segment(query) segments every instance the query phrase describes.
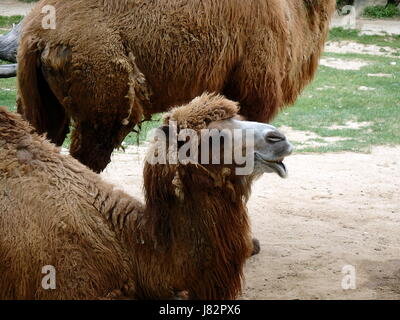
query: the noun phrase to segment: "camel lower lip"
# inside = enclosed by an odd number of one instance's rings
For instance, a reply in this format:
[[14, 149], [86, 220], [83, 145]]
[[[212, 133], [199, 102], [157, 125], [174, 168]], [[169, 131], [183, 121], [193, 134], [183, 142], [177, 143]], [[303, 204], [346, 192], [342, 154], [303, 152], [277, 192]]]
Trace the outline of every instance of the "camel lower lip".
[[286, 178], [288, 174], [287, 168], [283, 162], [284, 159], [282, 158], [272, 161], [273, 160], [267, 160], [263, 158], [260, 154], [257, 154], [258, 158], [267, 166], [280, 176], [282, 178]]
[[287, 169], [284, 163], [282, 162], [270, 162], [266, 161], [266, 164], [273, 170], [282, 178], [286, 178], [288, 173], [287, 174]]

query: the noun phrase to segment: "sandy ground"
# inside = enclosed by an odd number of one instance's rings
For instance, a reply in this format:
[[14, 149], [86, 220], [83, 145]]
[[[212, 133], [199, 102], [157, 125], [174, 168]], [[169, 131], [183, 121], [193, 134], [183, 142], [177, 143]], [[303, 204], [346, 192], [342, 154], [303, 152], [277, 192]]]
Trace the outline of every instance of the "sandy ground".
[[332, 41], [326, 43], [325, 50], [327, 52], [343, 54], [362, 54], [378, 56], [390, 57], [396, 59], [400, 58], [397, 54], [398, 54], [400, 50], [389, 47], [386, 47], [374, 45], [368, 45], [359, 43], [352, 41]]
[[388, 19], [386, 20], [382, 19], [376, 20], [378, 19], [363, 19], [365, 18], [357, 20], [357, 29], [361, 30], [361, 34], [372, 35], [383, 35], [387, 34], [398, 35], [400, 34], [400, 20], [396, 19], [397, 20]]
[[355, 21], [352, 15], [339, 16], [335, 14], [331, 22], [331, 27], [355, 28], [361, 31], [361, 34], [370, 35], [400, 35], [400, 20], [396, 18], [394, 19], [384, 19], [358, 18]]
[[[344, 153], [330, 154], [298, 154], [288, 158], [286, 163], [290, 171], [289, 179], [283, 180], [273, 174], [266, 175], [256, 183], [248, 205], [254, 236], [261, 240], [262, 252], [249, 260], [246, 267], [243, 299], [400, 299], [400, 203], [399, 199], [400, 181], [400, 148], [377, 147], [369, 154]], [[116, 184], [132, 195], [142, 197], [142, 169], [145, 147], [131, 148], [125, 153], [115, 153], [111, 164], [103, 174], [106, 180]], [[345, 276], [342, 271], [345, 266], [353, 266], [355, 270], [356, 290], [343, 290], [342, 281]]]
[[329, 57], [325, 58], [321, 58], [320, 61], [320, 65], [341, 70], [358, 70], [370, 64], [367, 62], [362, 60], [346, 59], [342, 59], [336, 58]]

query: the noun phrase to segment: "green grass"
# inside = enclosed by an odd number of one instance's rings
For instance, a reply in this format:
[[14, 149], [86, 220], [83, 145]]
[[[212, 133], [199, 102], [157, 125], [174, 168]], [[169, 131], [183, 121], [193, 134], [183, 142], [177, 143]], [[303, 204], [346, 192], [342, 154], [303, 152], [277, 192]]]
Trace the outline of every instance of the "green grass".
[[329, 36], [329, 41], [336, 41], [349, 40], [368, 45], [372, 44], [380, 46], [385, 46], [400, 49], [400, 35], [389, 35], [385, 36], [373, 35], [360, 35], [358, 30], [350, 29], [344, 29], [340, 27], [332, 29]]
[[400, 11], [395, 4], [390, 4], [386, 6], [372, 6], [366, 7], [363, 13], [363, 16], [371, 18], [379, 18], [377, 19], [384, 18], [388, 18], [399, 17], [400, 15]]
[[[357, 71], [345, 71], [321, 66], [312, 84], [308, 86], [295, 105], [282, 111], [273, 124], [277, 126], [287, 126], [295, 130], [311, 132], [317, 135], [314, 142], [324, 142], [326, 137], [341, 137], [348, 140], [332, 142], [324, 146], [314, 147], [300, 143], [295, 143], [301, 152], [324, 152], [343, 151], [368, 152], [372, 146], [383, 145], [400, 145], [400, 59], [360, 54], [340, 54], [326, 53], [324, 57], [331, 57], [343, 59], [354, 59], [368, 61], [369, 65]], [[335, 28], [331, 33], [330, 40], [349, 40], [367, 44], [375, 44], [400, 49], [400, 37], [368, 36], [358, 36], [357, 32]], [[15, 110], [16, 79], [0, 79], [0, 105], [7, 105], [11, 110]], [[155, 115], [153, 121], [144, 123], [139, 136], [133, 132], [125, 140], [126, 145], [130, 145], [145, 141], [148, 133], [153, 128], [159, 126], [161, 115]], [[354, 129], [345, 129], [337, 130], [331, 129], [332, 125], [345, 125], [348, 121], [357, 122], [369, 122], [370, 126]], [[390, 78], [367, 77], [370, 74], [383, 73], [394, 75]], [[360, 86], [375, 88], [375, 91], [359, 91]], [[317, 90], [325, 86], [326, 90]], [[68, 138], [64, 146], [68, 146]], [[397, 65], [391, 65], [394, 61]]]
[[8, 110], [16, 111], [15, 100], [16, 102], [16, 81], [15, 77], [10, 79], [0, 79], [0, 106], [6, 106], [10, 109]]
[[[365, 59], [371, 64], [357, 71], [347, 71], [321, 66], [314, 82], [309, 86], [298, 100], [295, 106], [284, 110], [273, 123], [277, 126], [288, 126], [296, 130], [313, 132], [321, 137], [341, 137], [349, 140], [331, 143], [327, 146], [315, 147], [300, 146], [301, 151], [325, 152], [330, 151], [369, 151], [371, 146], [382, 145], [400, 145], [400, 59], [352, 54], [341, 55], [332, 53], [325, 56], [343, 59]], [[358, 129], [348, 129], [334, 130], [329, 127], [333, 125], [343, 125], [348, 121], [357, 122], [370, 122], [371, 126]], [[379, 73], [393, 74], [393, 78], [377, 77], [369, 77], [368, 74], [376, 74]], [[375, 91], [359, 91], [360, 86], [375, 88]], [[325, 90], [316, 90], [324, 87], [329, 88]], [[391, 64], [395, 59], [396, 65]]]

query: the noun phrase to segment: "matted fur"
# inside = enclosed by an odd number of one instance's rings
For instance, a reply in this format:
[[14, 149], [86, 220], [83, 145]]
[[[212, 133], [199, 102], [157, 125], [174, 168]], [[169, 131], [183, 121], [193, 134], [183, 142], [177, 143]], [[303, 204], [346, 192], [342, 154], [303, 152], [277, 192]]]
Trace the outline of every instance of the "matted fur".
[[[262, 122], [271, 120], [281, 107], [293, 103], [315, 74], [328, 31], [330, 18], [335, 9], [335, 0], [160, 0], [156, 1], [138, 0], [42, 0], [25, 19], [18, 56], [19, 110], [40, 133], [46, 132], [52, 141], [61, 144], [67, 134], [69, 122], [72, 118], [76, 126], [72, 137], [71, 154], [92, 169], [100, 172], [107, 165], [112, 151], [141, 119], [143, 115], [147, 118], [154, 113], [163, 112], [174, 106], [187, 103], [204, 92], [218, 92], [241, 104], [241, 114], [250, 120]], [[54, 5], [57, 15], [57, 30], [42, 29], [43, 5]]]
[[[252, 249], [246, 205], [252, 178], [234, 176], [234, 168], [229, 166], [163, 165], [146, 165], [144, 171], [146, 205], [120, 191], [115, 191], [112, 186], [70, 156], [61, 155], [58, 148], [34, 132], [32, 127], [17, 115], [0, 108], [0, 225], [0, 299], [86, 299], [109, 298], [172, 299], [180, 292], [187, 291], [190, 299], [234, 299], [241, 293], [244, 260], [250, 256]], [[217, 95], [204, 95], [187, 106], [173, 110], [169, 116], [181, 123], [186, 115], [185, 127], [225, 119], [236, 115], [238, 105]], [[57, 290], [42, 290], [42, 268], [45, 264], [55, 266], [57, 273]]]

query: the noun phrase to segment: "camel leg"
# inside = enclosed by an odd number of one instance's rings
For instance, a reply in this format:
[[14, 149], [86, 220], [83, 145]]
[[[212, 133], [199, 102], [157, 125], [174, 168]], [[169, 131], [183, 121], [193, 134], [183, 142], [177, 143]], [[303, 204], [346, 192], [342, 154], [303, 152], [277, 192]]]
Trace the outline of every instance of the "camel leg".
[[117, 141], [119, 135], [118, 132], [105, 126], [99, 125], [95, 126], [90, 123], [87, 122], [83, 123], [77, 123], [72, 133], [71, 141], [70, 154], [75, 158], [98, 174], [104, 170], [111, 160], [111, 155], [114, 149], [119, 146], [125, 136], [122, 137], [121, 141]]
[[70, 119], [65, 110], [51, 89], [41, 73], [39, 73], [37, 77], [38, 81], [40, 84], [40, 99], [36, 99], [40, 102], [35, 105], [25, 105], [21, 96], [20, 89], [18, 89], [17, 96], [17, 111], [29, 122], [33, 125], [39, 134], [46, 134], [47, 138], [56, 145], [61, 146], [69, 132]]
[[[41, 126], [35, 130], [40, 134], [45, 134], [50, 141], [58, 146], [62, 145], [66, 137], [69, 132], [70, 119], [66, 114], [64, 110], [57, 100], [52, 100], [50, 103], [51, 107], [47, 109], [47, 112], [42, 110], [39, 116], [41, 119]], [[18, 113], [24, 116], [25, 120], [31, 121], [30, 117], [26, 117], [24, 113], [24, 107], [20, 99], [17, 99], [17, 103]], [[51, 99], [50, 95], [46, 98]], [[46, 103], [49, 103], [47, 100]]]
[[271, 121], [279, 110], [282, 105], [283, 105], [281, 91], [280, 87], [274, 83], [274, 78], [266, 81], [270, 85], [266, 88], [257, 89], [256, 87], [245, 88], [242, 83], [239, 76], [236, 76], [228, 82], [223, 91], [223, 94], [228, 98], [235, 101], [239, 101], [241, 106], [240, 114], [250, 121], [254, 121], [267, 123]]
[[51, 125], [48, 126], [47, 133], [47, 137], [50, 141], [59, 146], [61, 146], [63, 143], [66, 137], [69, 132], [69, 127], [70, 121], [68, 117], [61, 113], [57, 119], [53, 118], [54, 120]]
[[[265, 48], [270, 48], [269, 41], [275, 38], [275, 34], [267, 34], [261, 38], [265, 40], [245, 54], [246, 58], [239, 62], [229, 78], [223, 90], [223, 94], [230, 99], [239, 102], [241, 107], [240, 114], [250, 121], [266, 122], [270, 122], [284, 104], [284, 95], [282, 90], [283, 72], [285, 69], [284, 61], [281, 61], [286, 49], [284, 45], [269, 50], [269, 55], [265, 56]], [[274, 65], [274, 69], [270, 68]]]

